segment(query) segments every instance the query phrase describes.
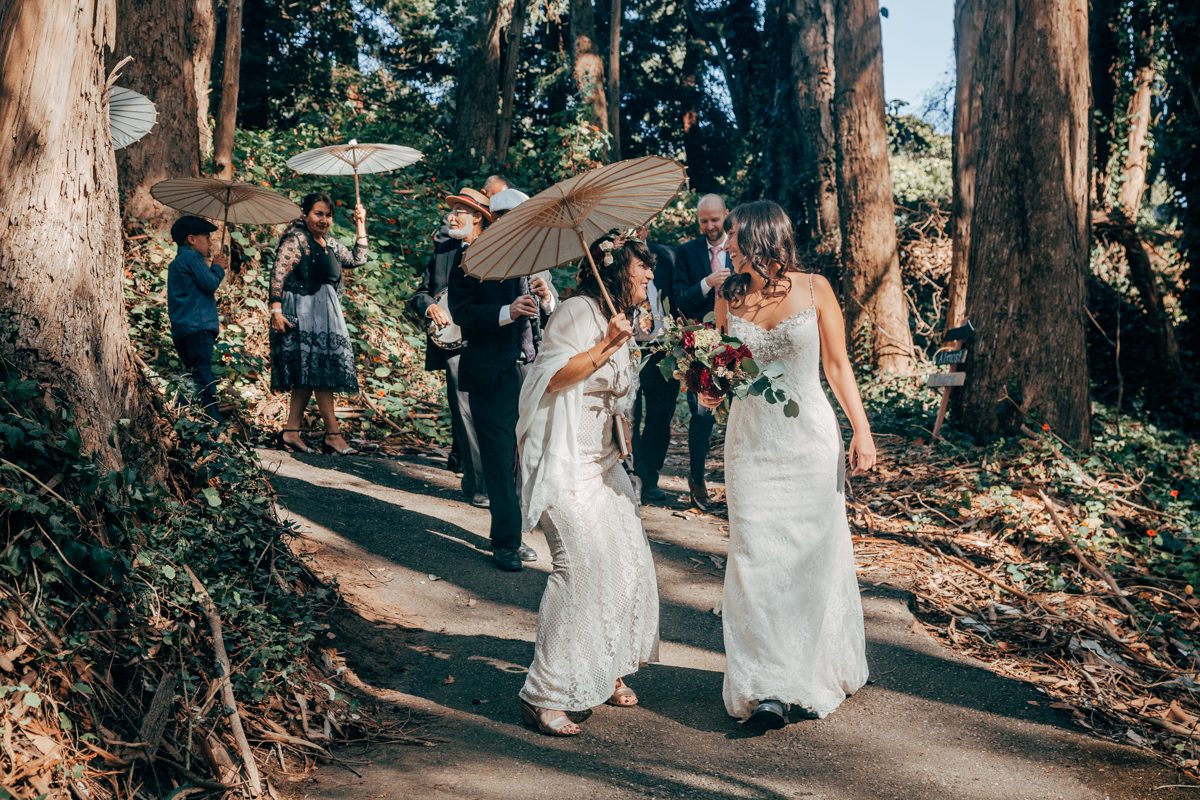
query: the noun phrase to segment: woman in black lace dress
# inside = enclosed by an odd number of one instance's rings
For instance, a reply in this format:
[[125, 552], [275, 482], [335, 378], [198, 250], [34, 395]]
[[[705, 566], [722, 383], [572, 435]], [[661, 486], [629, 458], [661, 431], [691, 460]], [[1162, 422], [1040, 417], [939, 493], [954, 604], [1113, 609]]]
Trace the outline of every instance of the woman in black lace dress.
[[309, 398], [314, 394], [326, 430], [322, 443], [322, 452], [349, 455], [357, 452], [343, 440], [335, 414], [334, 392], [355, 393], [359, 391], [352, 347], [339, 300], [345, 294], [342, 269], [366, 264], [368, 256], [364, 206], [357, 205], [354, 215], [358, 237], [352, 253], [329, 234], [333, 220], [333, 203], [326, 193], [307, 194], [302, 203], [303, 217], [292, 224], [280, 240], [270, 281], [271, 345], [271, 390], [291, 393], [287, 423], [279, 437], [280, 444], [300, 452], [310, 452], [299, 432]]

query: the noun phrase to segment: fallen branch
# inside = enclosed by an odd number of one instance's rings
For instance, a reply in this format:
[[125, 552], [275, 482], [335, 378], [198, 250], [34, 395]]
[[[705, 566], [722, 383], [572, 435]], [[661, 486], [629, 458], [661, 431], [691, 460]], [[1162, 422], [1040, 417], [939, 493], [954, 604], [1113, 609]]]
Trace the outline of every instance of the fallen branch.
[[231, 670], [224, 643], [220, 617], [210, 595], [190, 567], [184, 565], [207, 616], [214, 641], [215, 656], [222, 673], [220, 678], [222, 699], [229, 711], [228, 719], [246, 769], [252, 797], [259, 797], [262, 792], [261, 784], [253, 752], [246, 738], [242, 725], [230, 678]]
[[1133, 605], [1128, 601], [1112, 576], [1107, 572], [1092, 564], [1083, 553], [1077, 544], [1065, 529], [1058, 517], [1049, 499], [1043, 491], [1039, 488], [1037, 492], [1060, 536], [1066, 541], [1072, 552], [1081, 564], [1096, 577], [1104, 582], [1111, 589], [1113, 594], [1132, 615], [1138, 613]]

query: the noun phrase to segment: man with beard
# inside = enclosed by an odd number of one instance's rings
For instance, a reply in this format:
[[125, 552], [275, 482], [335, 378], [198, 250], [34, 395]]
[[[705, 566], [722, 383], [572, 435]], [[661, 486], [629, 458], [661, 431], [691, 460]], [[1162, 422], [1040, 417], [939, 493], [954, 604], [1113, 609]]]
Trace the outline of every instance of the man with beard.
[[[700, 322], [714, 310], [716, 292], [730, 274], [730, 263], [724, 249], [727, 237], [723, 225], [728, 212], [722, 198], [714, 193], [701, 198], [697, 207], [697, 220], [701, 236], [680, 246], [677, 250], [673, 275], [674, 311], [682, 317]], [[690, 468], [689, 486], [692, 504], [702, 511], [707, 511], [710, 500], [705, 482], [705, 466], [714, 419], [712, 410], [700, 404], [695, 393], [687, 392], [690, 415], [688, 440]]]
[[[521, 541], [521, 512], [516, 481], [516, 426], [519, 414], [518, 403], [524, 374], [536, 356], [537, 344], [531, 319], [544, 324], [556, 303], [549, 283], [542, 277], [481, 281], [466, 274], [460, 265], [455, 265], [450, 272], [449, 291], [450, 314], [462, 329], [464, 341], [459, 372], [460, 388], [469, 394], [491, 511], [490, 535], [495, 564], [504, 571], [522, 570], [522, 561], [537, 561], [537, 552]], [[495, 220], [486, 195], [465, 188], [458, 196], [448, 197], [454, 222], [453, 235], [457, 235], [461, 225], [470, 229], [462, 238], [464, 251], [482, 232], [486, 224]]]
[[[445, 371], [448, 401], [451, 413], [453, 442], [447, 464], [449, 470], [462, 473], [461, 490], [472, 504], [481, 508], [489, 507], [478, 442], [467, 394], [460, 386], [461, 350], [445, 350], [434, 343], [433, 337], [427, 335], [425, 371]], [[411, 307], [423, 319], [440, 328], [452, 323], [449, 314], [436, 301], [438, 295], [448, 286], [451, 270], [461, 262], [465, 240], [475, 235], [471, 225], [459, 219], [452, 211], [445, 219], [445, 223], [434, 239], [434, 252], [429, 261], [423, 281], [410, 301]]]

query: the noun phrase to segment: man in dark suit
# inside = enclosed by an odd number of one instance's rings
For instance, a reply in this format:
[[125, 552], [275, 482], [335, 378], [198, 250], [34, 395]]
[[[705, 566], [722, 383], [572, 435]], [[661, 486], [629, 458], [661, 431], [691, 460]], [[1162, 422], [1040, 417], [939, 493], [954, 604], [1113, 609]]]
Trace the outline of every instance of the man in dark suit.
[[[473, 506], [489, 508], [478, 443], [467, 393], [460, 388], [460, 366], [461, 350], [445, 350], [434, 343], [433, 337], [427, 335], [425, 371], [446, 371], [447, 393], [452, 420], [453, 443], [447, 465], [448, 469], [462, 472], [462, 490]], [[437, 295], [448, 287], [451, 270], [461, 262], [463, 250], [463, 239], [452, 236], [452, 218], [434, 237], [434, 252], [428, 263], [423, 281], [410, 301], [411, 308], [428, 324], [433, 323], [440, 328], [452, 323], [450, 317], [444, 308], [436, 304]]]
[[[516, 426], [519, 414], [518, 403], [525, 372], [536, 356], [536, 340], [531, 320], [537, 319], [544, 324], [555, 303], [548, 281], [539, 276], [484, 282], [465, 274], [460, 264], [451, 270], [449, 298], [452, 318], [461, 326], [465, 343], [460, 362], [460, 387], [469, 394], [490, 504], [491, 517], [490, 538], [496, 566], [507, 571], [521, 570], [523, 561], [536, 561], [537, 553], [521, 541], [521, 512], [516, 483]], [[474, 234], [464, 241], [464, 249], [482, 232], [484, 223], [494, 220], [487, 196], [465, 189], [459, 195], [448, 198], [454, 215], [474, 223]]]
[[[665, 378], [658, 367], [664, 354], [656, 354], [639, 373], [639, 387], [634, 407], [632, 447], [635, 471], [642, 481], [641, 496], [642, 503], [662, 502], [667, 496], [658, 486], [659, 475], [664, 463], [670, 440], [670, 428], [679, 392], [679, 381]], [[640, 343], [648, 343], [657, 338], [662, 330], [662, 320], [665, 314], [663, 300], [671, 297], [673, 271], [675, 266], [675, 248], [655, 243], [646, 243], [656, 259], [653, 278], [648, 291], [646, 318], [635, 321], [635, 339]], [[649, 232], [643, 227], [637, 232], [644, 242]]]
[[[722, 198], [714, 193], [701, 198], [697, 207], [697, 219], [701, 236], [677, 248], [672, 280], [675, 312], [686, 319], [701, 321], [714, 309], [716, 293], [730, 273], [730, 261], [724, 249], [727, 237], [723, 225], [728, 212]], [[692, 504], [706, 512], [710, 498], [705, 483], [705, 466], [714, 419], [712, 411], [699, 403], [695, 393], [687, 392], [690, 415], [688, 439], [690, 468], [689, 486]]]

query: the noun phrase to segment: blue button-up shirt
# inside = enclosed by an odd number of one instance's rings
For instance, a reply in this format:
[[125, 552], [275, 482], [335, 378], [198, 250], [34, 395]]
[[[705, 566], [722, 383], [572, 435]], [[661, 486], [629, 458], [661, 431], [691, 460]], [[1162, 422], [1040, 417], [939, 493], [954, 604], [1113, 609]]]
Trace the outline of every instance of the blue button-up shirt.
[[167, 286], [168, 314], [172, 329], [172, 337], [176, 339], [204, 330], [220, 332], [215, 295], [225, 275], [223, 268], [216, 264], [210, 266], [198, 252], [188, 246], [180, 245], [175, 259], [169, 264]]

